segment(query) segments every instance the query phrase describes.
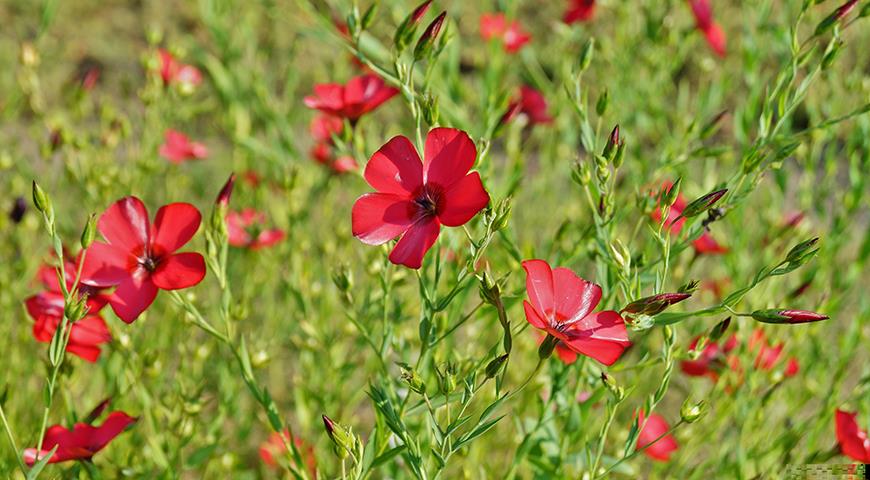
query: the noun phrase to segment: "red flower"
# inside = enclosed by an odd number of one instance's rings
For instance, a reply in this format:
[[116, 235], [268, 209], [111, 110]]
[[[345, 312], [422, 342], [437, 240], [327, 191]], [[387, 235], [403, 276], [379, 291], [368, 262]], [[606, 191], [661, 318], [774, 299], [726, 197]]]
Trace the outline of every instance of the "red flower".
[[[66, 351], [79, 357], [89, 362], [96, 362], [101, 352], [100, 345], [111, 341], [111, 335], [102, 317], [97, 314], [99, 308], [94, 309], [89, 299], [89, 313], [84, 317], [71, 325], [70, 336]], [[62, 293], [48, 291], [29, 297], [25, 302], [27, 312], [34, 319], [33, 334], [37, 341], [50, 344], [56, 330], [61, 323], [64, 312], [64, 298]]]
[[870, 439], [865, 431], [860, 429], [856, 420], [857, 412], [851, 413], [838, 409], [835, 414], [836, 432], [837, 441], [843, 454], [861, 463], [870, 463]]
[[397, 237], [402, 236], [389, 256], [390, 262], [416, 269], [420, 267], [425, 254], [437, 240], [442, 224], [451, 227], [461, 226], [469, 221], [489, 203], [489, 197], [477, 172], [468, 173], [476, 159], [476, 147], [465, 132], [450, 128], [434, 128], [427, 134], [423, 162], [409, 138], [402, 136], [394, 137], [377, 151], [366, 165], [364, 178], [377, 192], [365, 194], [358, 198], [352, 209], [352, 234], [366, 244], [379, 245]]
[[165, 139], [163, 144], [159, 149], [159, 154], [173, 163], [179, 164], [187, 160], [200, 159], [206, 158], [208, 154], [207, 148], [204, 144], [196, 142], [191, 142], [190, 138], [181, 132], [168, 128], [165, 132]]
[[726, 41], [725, 34], [719, 24], [714, 21], [712, 14], [712, 8], [709, 0], [688, 0], [694, 16], [698, 30], [702, 32], [711, 48], [721, 57], [726, 56]]
[[372, 74], [367, 74], [352, 78], [346, 85], [331, 83], [314, 85], [314, 96], [306, 96], [303, 101], [307, 107], [335, 116], [346, 118], [354, 122], [363, 115], [375, 109], [398, 93], [398, 89], [387, 86], [381, 78]]
[[640, 449], [652, 443], [643, 453], [657, 461], [669, 461], [672, 453], [678, 449], [678, 445], [673, 435], [668, 434], [656, 441], [661, 436], [665, 434], [670, 428], [664, 418], [657, 414], [651, 414], [647, 419], [644, 425], [645, 416], [643, 410], [638, 411], [638, 424], [642, 427], [637, 439], [637, 448]]
[[[569, 348], [564, 342], [560, 341], [556, 343], [554, 350], [558, 357], [564, 364], [569, 365], [574, 363], [577, 359], [578, 355], [575, 351]], [[541, 344], [545, 340], [547, 336], [545, 333], [540, 333], [538, 343]]]
[[595, 0], [569, 0], [569, 6], [563, 17], [563, 21], [568, 24], [580, 21], [590, 21], [594, 17], [595, 9]]
[[[681, 192], [671, 207], [668, 212], [668, 216], [666, 225], [672, 234], [676, 235], [680, 232], [686, 220], [685, 217], [679, 218], [686, 206], [686, 202]], [[705, 232], [693, 242], [693, 246], [697, 254], [722, 254], [728, 251], [727, 247], [721, 245], [707, 232]], [[661, 221], [661, 213], [658, 207], [651, 214], [652, 219], [657, 222]], [[672, 182], [665, 182], [662, 187], [662, 191], [668, 191], [672, 186]]]
[[[267, 441], [262, 443], [259, 449], [259, 454], [264, 463], [270, 467], [277, 468], [279, 465], [277, 457], [282, 455], [287, 451], [280, 433], [273, 432]], [[313, 447], [307, 444], [297, 437], [293, 442], [301, 454], [312, 479], [316, 479], [317, 465]], [[285, 430], [283, 434], [286, 439], [290, 438], [289, 431]]]
[[527, 321], [535, 327], [558, 339], [574, 352], [588, 356], [606, 365], [612, 365], [630, 344], [624, 322], [618, 312], [610, 311], [591, 312], [599, 303], [602, 293], [600, 287], [579, 277], [569, 269], [561, 267], [553, 270], [544, 260], [525, 260], [522, 265], [527, 274], [526, 285], [529, 301], [523, 301]]
[[548, 104], [542, 93], [531, 86], [524, 85], [521, 86], [519, 95], [510, 104], [507, 111], [500, 122], [506, 123], [513, 119], [519, 113], [526, 114], [530, 125], [551, 123], [553, 119], [548, 112]]
[[246, 208], [240, 212], [232, 211], [228, 212], [226, 219], [227, 221], [228, 243], [233, 246], [247, 248], [253, 250], [271, 246], [279, 242], [285, 238], [285, 234], [283, 230], [275, 228], [269, 229], [264, 229], [260, 227], [266, 220], [266, 215], [251, 208]]
[[[70, 430], [59, 425], [55, 425], [48, 428], [43, 439], [43, 450], [39, 452], [40, 459], [48, 454], [51, 449], [58, 445], [58, 448], [48, 463], [55, 463], [73, 460], [89, 460], [129, 426], [137, 420], [123, 412], [117, 411], [109, 414], [101, 426], [95, 427], [85, 423], [78, 423]], [[37, 449], [29, 448], [24, 451], [23, 457], [26, 463], [31, 466], [37, 461]]]
[[344, 126], [342, 119], [336, 116], [325, 114], [319, 114], [313, 118], [309, 128], [311, 135], [316, 142], [320, 142], [332, 144], [332, 136], [340, 134]]
[[[80, 282], [77, 288], [78, 293], [80, 297], [87, 295], [87, 306], [90, 313], [95, 313], [102, 309], [109, 300], [109, 295], [104, 292], [102, 288], [84, 284]], [[37, 274], [37, 278], [42, 285], [51, 293], [58, 294], [62, 298], [62, 290], [59, 282], [56, 268], [52, 265], [45, 264], [38, 269]], [[74, 261], [69, 258], [64, 258], [64, 270], [66, 287], [68, 291], [72, 289], [81, 259], [81, 252]], [[67, 257], [66, 252], [63, 256]]]
[[160, 74], [164, 84], [166, 86], [176, 83], [189, 86], [194, 87], [200, 84], [202, 80], [202, 73], [195, 67], [178, 61], [171, 53], [164, 49], [159, 49], [158, 51], [160, 62]]
[[110, 303], [115, 313], [127, 323], [133, 322], [153, 301], [159, 289], [172, 290], [187, 288], [197, 284], [205, 277], [205, 263], [201, 254], [192, 252], [174, 253], [192, 238], [200, 225], [201, 214], [194, 206], [187, 203], [174, 203], [163, 206], [158, 210], [153, 225], [149, 222], [147, 208], [138, 198], [130, 196], [120, 199], [107, 209], [98, 220], [97, 227], [107, 242], [95, 241], [88, 250], [83, 267], [82, 282], [91, 285], [104, 287], [117, 286], [110, 299]]
[[[690, 376], [707, 376], [714, 381], [718, 380], [720, 370], [724, 365], [725, 356], [737, 347], [739, 342], [735, 335], [731, 335], [725, 343], [721, 346], [714, 342], [708, 343], [699, 357], [694, 360], [685, 360], [681, 362], [681, 368], [684, 373]], [[689, 347], [690, 350], [695, 350], [699, 339], [697, 336], [691, 343]]]
[[494, 14], [485, 14], [480, 17], [480, 31], [481, 37], [485, 40], [489, 40], [495, 38], [499, 38], [503, 41], [504, 50], [509, 53], [514, 53], [518, 51], [527, 43], [531, 40], [530, 34], [522, 29], [518, 21], [507, 22], [503, 13], [498, 13]]

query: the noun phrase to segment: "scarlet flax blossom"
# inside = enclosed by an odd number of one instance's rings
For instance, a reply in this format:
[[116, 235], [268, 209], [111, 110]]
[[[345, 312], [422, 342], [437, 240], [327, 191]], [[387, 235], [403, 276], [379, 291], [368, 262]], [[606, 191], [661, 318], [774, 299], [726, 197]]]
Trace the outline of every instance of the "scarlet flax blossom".
[[[282, 434], [274, 432], [269, 436], [268, 440], [260, 445], [259, 454], [263, 462], [268, 466], [274, 468], [279, 468], [279, 463], [278, 458], [285, 454], [287, 450], [284, 443], [285, 438], [289, 441], [290, 435], [286, 429], [283, 433], [284, 439], [282, 439]], [[293, 443], [300, 452], [305, 463], [305, 467], [308, 471], [309, 475], [312, 479], [316, 479], [317, 465], [313, 447], [312, 447], [297, 437]]]
[[525, 260], [522, 265], [526, 272], [526, 286], [529, 300], [524, 302], [524, 308], [527, 321], [533, 326], [558, 339], [569, 349], [576, 353], [588, 356], [606, 365], [612, 365], [630, 344], [625, 324], [621, 316], [616, 311], [606, 311], [592, 312], [599, 302], [602, 294], [600, 286], [579, 277], [569, 269], [561, 267], [552, 270], [548, 263], [542, 260]]
[[387, 86], [381, 78], [372, 74], [365, 74], [353, 78], [345, 85], [335, 83], [317, 84], [314, 88], [314, 95], [304, 97], [304, 103], [308, 108], [317, 109], [326, 114], [349, 119], [353, 124], [363, 115], [373, 110], [396, 95], [399, 91], [395, 88]]
[[194, 87], [198, 85], [202, 82], [202, 73], [194, 66], [182, 63], [177, 59], [168, 51], [164, 49], [159, 49], [158, 53], [160, 64], [160, 75], [164, 85], [167, 86], [177, 83], [187, 87]]
[[239, 212], [233, 211], [228, 212], [226, 217], [227, 223], [228, 243], [233, 246], [247, 248], [251, 250], [255, 250], [275, 245], [286, 237], [285, 232], [277, 228], [262, 228], [266, 221], [266, 214], [247, 207]]
[[[121, 411], [117, 411], [109, 414], [103, 424], [97, 427], [84, 423], [77, 423], [71, 430], [59, 425], [55, 425], [48, 428], [43, 439], [43, 450], [38, 453], [40, 459], [47, 455], [53, 447], [58, 447], [47, 463], [56, 463], [74, 460], [89, 460], [132, 424], [138, 420]], [[23, 454], [24, 460], [29, 465], [33, 465], [37, 460], [37, 448], [27, 448]]]
[[425, 142], [423, 162], [411, 141], [405, 136], [395, 136], [379, 149], [371, 158], [365, 168], [364, 178], [377, 192], [365, 194], [358, 198], [352, 209], [352, 231], [354, 236], [369, 245], [378, 245], [402, 236], [388, 257], [391, 262], [415, 269], [420, 268], [424, 256], [438, 238], [441, 225], [452, 227], [464, 225], [489, 203], [489, 197], [477, 172], [468, 173], [475, 161], [477, 153], [475, 145], [465, 132], [450, 128], [434, 128], [428, 134]]
[[725, 34], [721, 27], [713, 18], [710, 0], [688, 0], [695, 20], [697, 29], [704, 35], [707, 42], [717, 55], [723, 58], [726, 54], [726, 41]]
[[530, 125], [551, 123], [554, 120], [548, 111], [548, 104], [542, 93], [536, 89], [528, 85], [524, 85], [520, 87], [519, 95], [510, 103], [507, 111], [503, 117], [500, 123], [508, 123], [519, 114], [525, 114]]
[[201, 221], [201, 214], [193, 205], [186, 203], [172, 203], [159, 208], [152, 225], [149, 221], [147, 209], [140, 199], [131, 196], [120, 199], [107, 209], [98, 220], [97, 227], [106, 242], [95, 241], [88, 249], [82, 272], [82, 283], [100, 287], [117, 287], [108, 301], [116, 314], [127, 323], [131, 323], [153, 302], [159, 289], [172, 290], [187, 288], [198, 284], [205, 276], [205, 263], [201, 254], [192, 252], [176, 253], [178, 249], [188, 243], [198, 229]]
[[[681, 368], [684, 373], [690, 376], [706, 376], [710, 378], [714, 381], [718, 380], [719, 374], [722, 369], [725, 365], [726, 356], [731, 352], [739, 345], [739, 341], [735, 335], [732, 335], [721, 345], [715, 342], [707, 343], [698, 358], [694, 360], [685, 360], [681, 362]], [[689, 350], [695, 350], [700, 337], [696, 337], [689, 346]]]
[[166, 129], [164, 136], [164, 142], [159, 149], [159, 154], [176, 165], [188, 160], [203, 159], [207, 157], [208, 153], [207, 147], [203, 144], [198, 142], [194, 142], [186, 135], [176, 130], [170, 129]]
[[[682, 215], [687, 203], [681, 192], [677, 197], [674, 203], [670, 208], [665, 226], [670, 230], [671, 234], [676, 235], [682, 230], [686, 220]], [[709, 232], [706, 231], [692, 243], [697, 254], [723, 254], [728, 251], [727, 247], [723, 246], [716, 241]], [[659, 207], [653, 210], [651, 216], [655, 222], [661, 222], [661, 212]], [[672, 186], [672, 182], [665, 182], [662, 187], [662, 191], [668, 191]]]
[[678, 445], [672, 434], [663, 435], [671, 429], [663, 417], [657, 414], [652, 414], [646, 417], [642, 409], [638, 413], [638, 424], [642, 427], [637, 439], [637, 448], [639, 449], [649, 445], [644, 451], [646, 455], [654, 460], [664, 462], [669, 460], [674, 451], [678, 450]]
[[328, 167], [333, 173], [341, 174], [356, 170], [358, 167], [356, 160], [351, 156], [347, 155], [336, 156], [335, 152], [333, 136], [341, 133], [344, 127], [342, 119], [333, 115], [321, 114], [313, 119], [310, 125], [310, 132], [316, 143], [311, 150], [311, 156], [314, 160], [323, 165]]
[[489, 40], [496, 38], [501, 40], [505, 51], [509, 53], [516, 53], [527, 43], [531, 40], [531, 35], [527, 32], [523, 30], [518, 21], [507, 22], [504, 13], [483, 14], [480, 19], [480, 31], [481, 37], [485, 40]]
[[856, 419], [857, 412], [851, 413], [838, 409], [835, 414], [836, 434], [838, 444], [842, 453], [858, 462], [866, 464], [870, 463], [870, 440], [866, 431], [860, 429]]
[[596, 4], [595, 0], [569, 0], [569, 6], [563, 17], [563, 21], [567, 24], [578, 22], [584, 22], [592, 20], [594, 16]]
[[[103, 318], [96, 313], [99, 309], [91, 310], [82, 318], [70, 325], [69, 340], [67, 344], [66, 351], [89, 362], [96, 362], [101, 354], [101, 345], [111, 341], [111, 335]], [[28, 313], [34, 321], [32, 332], [37, 341], [49, 344], [62, 321], [64, 313], [64, 298], [61, 293], [46, 291], [30, 297], [24, 302]]]

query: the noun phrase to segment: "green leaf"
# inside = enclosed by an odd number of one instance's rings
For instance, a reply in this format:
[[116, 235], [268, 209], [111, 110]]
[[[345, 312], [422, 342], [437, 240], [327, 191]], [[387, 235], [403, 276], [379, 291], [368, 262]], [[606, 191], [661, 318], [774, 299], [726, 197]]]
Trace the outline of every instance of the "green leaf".
[[464, 446], [485, 433], [490, 429], [495, 426], [496, 423], [506, 416], [504, 415], [496, 418], [479, 426], [472, 431], [462, 437], [454, 446], [453, 450], [457, 450]]
[[56, 451], [60, 445], [55, 445], [50, 451], [31, 467], [27, 474], [26, 479], [29, 480], [35, 480], [40, 474]]
[[371, 467], [375, 468], [387, 462], [396, 456], [404, 452], [406, 448], [405, 445], [401, 445], [385, 452], [373, 460]]

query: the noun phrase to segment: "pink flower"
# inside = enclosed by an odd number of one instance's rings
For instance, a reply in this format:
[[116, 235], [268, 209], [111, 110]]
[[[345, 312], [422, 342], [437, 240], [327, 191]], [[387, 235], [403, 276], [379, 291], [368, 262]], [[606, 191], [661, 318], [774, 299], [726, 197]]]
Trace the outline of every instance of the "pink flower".
[[494, 14], [485, 14], [480, 17], [480, 31], [481, 37], [485, 40], [489, 40], [495, 38], [499, 38], [503, 42], [504, 50], [509, 53], [515, 53], [531, 40], [530, 34], [522, 29], [518, 21], [507, 22], [503, 13], [498, 13]]
[[159, 49], [158, 51], [160, 62], [160, 75], [165, 86], [176, 83], [192, 87], [199, 85], [202, 80], [202, 73], [195, 67], [178, 61], [171, 53], [164, 49]]
[[726, 54], [726, 41], [725, 34], [719, 24], [714, 21], [712, 14], [712, 8], [709, 0], [688, 0], [694, 17], [696, 22], [697, 29], [703, 33], [707, 42], [717, 55], [723, 58]]
[[402, 136], [394, 137], [377, 151], [366, 165], [364, 178], [377, 192], [365, 194], [358, 198], [352, 209], [352, 231], [354, 236], [369, 245], [379, 245], [397, 237], [402, 236], [389, 255], [390, 262], [416, 269], [421, 267], [424, 256], [439, 237], [441, 224], [451, 227], [464, 225], [489, 203], [489, 197], [477, 172], [468, 173], [475, 161], [477, 153], [475, 145], [465, 132], [450, 128], [434, 128], [427, 134], [423, 162], [409, 138]]
[[228, 212], [227, 217], [228, 243], [233, 246], [247, 248], [253, 250], [271, 246], [276, 244], [285, 238], [285, 234], [283, 230], [277, 228], [267, 229], [261, 227], [266, 221], [266, 217], [264, 213], [255, 210], [251, 208], [245, 208], [240, 212], [232, 211]]
[[153, 225], [149, 221], [147, 209], [140, 199], [131, 196], [120, 199], [107, 209], [98, 220], [97, 227], [106, 242], [96, 241], [88, 248], [82, 271], [82, 282], [89, 285], [104, 287], [117, 286], [109, 301], [115, 313], [127, 323], [131, 323], [153, 302], [159, 289], [169, 290], [184, 289], [198, 284], [205, 276], [205, 263], [201, 254], [192, 252], [176, 253], [178, 249], [188, 243], [198, 229], [201, 221], [201, 214], [193, 205], [186, 203], [173, 203], [161, 207], [156, 214]]
[[637, 449], [650, 445], [643, 453], [657, 461], [669, 461], [672, 453], [678, 449], [678, 445], [673, 435], [668, 434], [659, 439], [663, 435], [671, 429], [664, 418], [657, 414], [651, 414], [646, 420], [643, 410], [638, 411], [638, 424], [642, 427], [637, 439]]
[[606, 365], [612, 365], [630, 344], [624, 321], [616, 311], [592, 312], [599, 302], [602, 294], [600, 287], [579, 277], [569, 269], [561, 267], [553, 270], [544, 260], [525, 260], [522, 265], [526, 272], [526, 286], [529, 300], [524, 302], [524, 308], [527, 321], [533, 326], [556, 338], [573, 352], [588, 356]]
[[190, 138], [181, 132], [171, 129], [166, 129], [164, 142], [159, 149], [159, 154], [171, 162], [177, 164], [189, 160], [206, 158], [208, 154], [207, 148], [204, 144], [196, 142], [191, 142]]
[[595, 0], [569, 0], [569, 6], [563, 17], [563, 21], [567, 24], [574, 23], [580, 21], [590, 21], [594, 17], [595, 9]]
[[[47, 463], [55, 463], [73, 460], [89, 460], [129, 426], [137, 420], [123, 412], [117, 411], [109, 414], [101, 426], [95, 427], [85, 423], [77, 423], [71, 430], [59, 425], [55, 425], [48, 428], [43, 439], [43, 450], [39, 452], [39, 458], [46, 456], [53, 447], [58, 446], [58, 448]], [[37, 460], [37, 449], [29, 448], [24, 451], [23, 457], [26, 463], [32, 466]]]

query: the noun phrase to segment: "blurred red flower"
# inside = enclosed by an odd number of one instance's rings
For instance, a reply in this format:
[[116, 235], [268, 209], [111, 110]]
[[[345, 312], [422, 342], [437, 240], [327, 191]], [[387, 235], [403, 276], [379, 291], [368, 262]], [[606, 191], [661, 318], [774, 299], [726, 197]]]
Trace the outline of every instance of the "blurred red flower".
[[435, 128], [428, 133], [425, 143], [424, 159], [422, 163], [416, 148], [406, 136], [395, 136], [375, 153], [365, 167], [364, 178], [377, 192], [365, 194], [358, 198], [352, 209], [352, 234], [366, 244], [379, 245], [397, 237], [402, 236], [388, 257], [391, 262], [415, 269], [420, 268], [424, 256], [438, 238], [442, 224], [451, 227], [461, 226], [469, 221], [489, 203], [489, 197], [477, 172], [468, 173], [475, 161], [477, 154], [475, 145], [465, 132], [450, 128]]
[[[287, 451], [280, 433], [273, 432], [267, 441], [262, 443], [259, 449], [259, 454], [264, 463], [268, 466], [274, 468], [279, 468], [278, 457], [283, 455]], [[298, 437], [294, 439], [294, 443], [303, 458], [310, 476], [313, 480], [317, 478], [317, 465], [313, 447], [307, 444]], [[285, 430], [283, 434], [286, 439], [290, 438], [289, 432]]]
[[[137, 420], [123, 412], [117, 411], [109, 414], [101, 426], [95, 427], [85, 423], [78, 423], [70, 430], [59, 425], [52, 426], [47, 429], [43, 441], [43, 450], [39, 452], [39, 458], [45, 457], [51, 449], [58, 445], [57, 450], [47, 463], [55, 463], [73, 460], [89, 460], [129, 426]], [[23, 458], [28, 465], [33, 465], [37, 459], [37, 449], [29, 448], [24, 451]]]
[[515, 20], [508, 23], [503, 13], [495, 13], [493, 14], [483, 14], [480, 19], [480, 31], [481, 37], [485, 40], [490, 40], [494, 38], [499, 38], [503, 42], [504, 50], [509, 53], [514, 53], [518, 51], [527, 43], [531, 40], [531, 35], [527, 32], [523, 30], [518, 21]]
[[322, 114], [315, 117], [310, 124], [310, 132], [316, 143], [312, 148], [310, 153], [312, 158], [319, 163], [328, 167], [336, 174], [341, 174], [356, 170], [358, 167], [356, 160], [351, 156], [347, 155], [343, 155], [336, 157], [334, 145], [333, 136], [341, 133], [344, 127], [342, 119], [332, 115]]
[[589, 21], [593, 19], [595, 11], [595, 0], [569, 0], [569, 6], [563, 17], [563, 21], [568, 24], [574, 23], [580, 21]]
[[[722, 346], [715, 342], [707, 343], [698, 358], [694, 360], [685, 360], [681, 362], [681, 368], [684, 373], [690, 376], [707, 376], [714, 381], [718, 379], [720, 370], [725, 364], [725, 356], [733, 350], [739, 345], [739, 341], [735, 335], [731, 335], [728, 339]], [[700, 337], [696, 337], [689, 346], [689, 350], [695, 350]]]
[[569, 269], [561, 267], [552, 270], [548, 263], [542, 260], [525, 260], [522, 265], [527, 274], [526, 285], [529, 301], [524, 301], [526, 319], [533, 326], [560, 340], [568, 348], [576, 353], [588, 356], [606, 365], [612, 365], [630, 344], [624, 321], [616, 311], [607, 311], [591, 312], [599, 303], [602, 294], [600, 286], [579, 277]]
[[[666, 225], [669, 229], [671, 233], [675, 235], [679, 233], [686, 221], [685, 217], [679, 218], [687, 204], [684, 196], [680, 193], [671, 207], [668, 212], [668, 216]], [[693, 246], [697, 254], [722, 254], [728, 251], [727, 247], [723, 246], [716, 241], [709, 232], [705, 232], [693, 242]], [[651, 215], [654, 221], [661, 222], [661, 213], [660, 208], [656, 207], [653, 211]], [[672, 182], [665, 182], [662, 187], [662, 192], [668, 191], [672, 186]]]
[[164, 142], [159, 149], [159, 154], [176, 165], [188, 160], [207, 158], [208, 153], [207, 147], [203, 144], [198, 142], [192, 142], [188, 136], [178, 131], [171, 129], [166, 129], [164, 136]]
[[262, 227], [266, 220], [266, 215], [251, 208], [246, 208], [239, 212], [235, 211], [228, 212], [226, 217], [227, 223], [228, 239], [228, 243], [233, 246], [246, 248], [254, 250], [274, 245], [284, 239], [286, 235], [283, 230], [276, 228], [267, 229]]
[[519, 95], [511, 101], [507, 111], [502, 118], [501, 123], [509, 123], [517, 114], [524, 114], [528, 117], [528, 121], [530, 125], [551, 123], [553, 119], [548, 112], [548, 104], [545, 98], [541, 92], [531, 86], [523, 85], [520, 89]]
[[[66, 351], [79, 357], [89, 362], [96, 362], [101, 352], [100, 345], [111, 341], [111, 335], [102, 317], [97, 314], [99, 309], [90, 308], [88, 315], [72, 324]], [[64, 312], [64, 296], [60, 293], [48, 291], [30, 297], [25, 300], [27, 312], [34, 319], [33, 334], [37, 341], [50, 344], [56, 330], [61, 323]]]
[[202, 75], [198, 68], [194, 66], [182, 63], [174, 57], [171, 53], [164, 49], [159, 49], [158, 52], [160, 63], [160, 75], [165, 86], [177, 83], [191, 87], [194, 87], [200, 84], [202, 80]]
[[153, 301], [159, 289], [172, 290], [187, 288], [198, 284], [205, 276], [205, 263], [201, 254], [193, 252], [174, 253], [192, 238], [198, 229], [201, 221], [201, 214], [193, 205], [186, 203], [173, 203], [161, 207], [156, 214], [153, 225], [149, 221], [147, 209], [140, 199], [131, 196], [120, 199], [107, 209], [98, 220], [97, 227], [107, 242], [96, 241], [88, 249], [82, 272], [82, 283], [102, 287], [117, 286], [109, 301], [115, 313], [127, 323], [133, 322]]
[[316, 109], [327, 114], [349, 119], [354, 124], [361, 116], [373, 110], [397, 94], [399, 89], [387, 86], [381, 78], [372, 74], [365, 74], [353, 78], [345, 85], [335, 83], [317, 84], [314, 88], [314, 95], [304, 97], [304, 103], [309, 108]]
[[695, 20], [697, 29], [703, 33], [707, 42], [717, 55], [723, 58], [726, 54], [726, 41], [725, 34], [720, 25], [713, 19], [712, 12], [712, 8], [709, 0], [688, 0]]
[[851, 413], [838, 409], [835, 415], [836, 433], [837, 441], [843, 454], [857, 461], [865, 464], [870, 463], [870, 440], [866, 431], [860, 429], [856, 420], [857, 412]]
[[647, 419], [642, 409], [638, 413], [638, 424], [642, 427], [637, 439], [637, 449], [650, 445], [643, 453], [657, 461], [669, 461], [671, 454], [679, 448], [674, 436], [669, 434], [659, 439], [659, 437], [665, 434], [670, 428], [664, 418], [657, 414], [651, 414]]

